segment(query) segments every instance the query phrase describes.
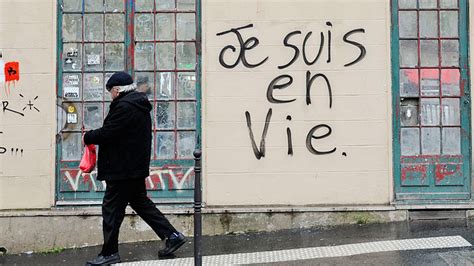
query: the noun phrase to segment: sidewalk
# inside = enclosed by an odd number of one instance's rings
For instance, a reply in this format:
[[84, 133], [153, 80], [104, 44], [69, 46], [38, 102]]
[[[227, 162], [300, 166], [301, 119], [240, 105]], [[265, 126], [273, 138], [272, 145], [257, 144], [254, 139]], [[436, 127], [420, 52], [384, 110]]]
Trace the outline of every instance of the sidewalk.
[[[252, 233], [233, 235], [203, 237], [203, 249], [204, 261], [215, 265], [218, 258], [226, 258], [226, 264], [246, 263], [260, 265], [299, 265], [451, 265], [474, 265], [474, 248], [469, 244], [474, 242], [474, 234], [473, 223], [462, 220], [448, 220], [446, 221], [419, 221], [408, 223], [398, 223], [363, 225], [351, 225], [322, 228], [294, 230], [289, 230], [267, 233]], [[123, 265], [193, 265], [193, 242], [191, 238], [176, 254], [176, 258], [167, 260], [158, 260], [157, 250], [165, 244], [160, 241], [120, 244], [120, 251]], [[87, 260], [96, 256], [101, 247], [90, 247], [66, 250], [60, 253], [8, 255], [0, 257], [0, 265], [84, 265]], [[272, 260], [258, 260], [265, 257]]]

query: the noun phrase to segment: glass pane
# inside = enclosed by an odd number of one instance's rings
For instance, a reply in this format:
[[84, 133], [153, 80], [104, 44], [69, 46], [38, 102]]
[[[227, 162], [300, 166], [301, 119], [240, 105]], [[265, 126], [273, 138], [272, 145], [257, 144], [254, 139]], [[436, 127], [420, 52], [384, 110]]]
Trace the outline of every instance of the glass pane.
[[85, 73], [84, 76], [84, 86], [83, 99], [86, 101], [102, 101], [104, 88], [103, 87], [103, 74], [101, 73]]
[[179, 72], [178, 75], [178, 98], [183, 99], [195, 99], [196, 97], [196, 78], [195, 73], [191, 72]]
[[192, 40], [196, 39], [196, 32], [195, 15], [192, 13], [184, 13], [182, 14], [178, 14], [177, 17], [177, 25], [178, 23], [177, 32], [177, 39], [180, 40]]
[[171, 102], [159, 102], [157, 103], [156, 122], [157, 128], [162, 129], [172, 129], [174, 128], [175, 118], [175, 103]]
[[425, 40], [421, 40], [420, 42], [421, 48], [420, 46], [421, 54], [421, 65], [422, 67], [431, 66], [437, 66], [439, 65], [438, 54], [438, 41]]
[[159, 159], [173, 159], [175, 156], [175, 146], [174, 133], [172, 132], [157, 132], [156, 135], [156, 145], [157, 143], [156, 152], [156, 157]]
[[419, 128], [401, 128], [401, 154], [404, 156], [420, 155], [420, 139]]
[[[114, 73], [105, 73], [104, 84], [104, 100], [107, 101], [111, 101], [112, 99], [110, 94], [106, 89], [106, 84], [109, 79], [113, 74]], [[107, 107], [108, 107], [108, 104], [104, 105]], [[105, 112], [105, 114], [109, 113], [107, 112], [109, 111]]]
[[124, 16], [123, 14], [107, 14], [105, 17], [105, 40], [108, 41], [118, 41], [123, 42], [124, 40], [125, 23]]
[[176, 62], [177, 60], [178, 69], [190, 69], [194, 70], [195, 69], [196, 61], [196, 51], [195, 44], [193, 43], [178, 43], [177, 46], [177, 57]]
[[[420, 11], [420, 37], [437, 37], [438, 35], [438, 18], [437, 11]], [[412, 27], [416, 27], [416, 21], [412, 26]]]
[[441, 37], [458, 37], [458, 12], [456, 11], [441, 11], [440, 14], [440, 31]]
[[63, 26], [62, 33], [63, 41], [67, 42], [70, 41], [82, 41], [82, 22], [81, 15], [77, 14], [64, 14], [63, 17]]
[[170, 72], [160, 72], [156, 74], [156, 76], [157, 96], [156, 94], [157, 99], [169, 99], [174, 98], [175, 84], [175, 78], [174, 73]]
[[88, 44], [85, 44], [85, 61], [86, 59], [85, 70], [88, 71], [99, 71], [103, 70], [103, 44], [97, 43], [92, 43]]
[[415, 11], [400, 11], [399, 14], [399, 34], [400, 38], [416, 38], [418, 37], [417, 28], [417, 12]]
[[441, 56], [442, 60], [441, 62], [442, 66], [459, 66], [459, 44], [458, 40], [442, 40], [441, 43]]
[[400, 96], [403, 97], [415, 97], [419, 95], [418, 85], [419, 79], [418, 74], [418, 70], [416, 69], [401, 69], [400, 72]]
[[461, 143], [460, 128], [443, 128], [442, 131], [442, 146], [443, 154], [447, 154], [454, 155], [461, 154]]
[[124, 10], [124, 1], [122, 0], [106, 0], [105, 3], [105, 8], [107, 12], [123, 12]]
[[460, 96], [460, 74], [459, 69], [443, 69], [441, 70], [442, 92], [444, 96]]
[[103, 0], [84, 0], [84, 8], [86, 12], [99, 12], [104, 11], [104, 7]]
[[193, 102], [179, 102], [178, 105], [178, 117], [177, 115], [178, 121], [178, 128], [185, 128], [189, 129], [191, 128], [195, 128], [196, 120], [195, 103]]
[[102, 126], [103, 122], [103, 116], [102, 103], [85, 103], [84, 106], [84, 126], [86, 130], [95, 129], [99, 128]]
[[156, 0], [156, 7], [158, 11], [161, 10], [170, 10], [175, 9], [175, 0]]
[[[437, 8], [437, 0], [419, 0], [419, 5], [420, 9], [429, 8]], [[414, 1], [416, 0], [411, 0]]]
[[422, 69], [421, 72], [421, 95], [424, 96], [438, 96], [439, 94], [440, 89], [439, 78], [439, 70], [437, 69]]
[[459, 98], [443, 98], [442, 101], [443, 110], [442, 121], [443, 125], [460, 125], [460, 102]]
[[136, 14], [135, 19], [135, 39], [139, 41], [152, 40], [154, 40], [154, 27], [153, 23], [154, 23], [152, 14]]
[[421, 99], [421, 122], [423, 126], [428, 125], [439, 125], [440, 123], [440, 100], [438, 99]]
[[153, 79], [154, 74], [149, 72], [135, 72], [135, 81], [137, 85], [137, 91], [145, 93], [147, 95], [148, 99], [153, 100], [154, 98], [154, 91], [153, 93], [154, 83], [153, 84], [154, 77]]
[[443, 8], [457, 8], [457, 1], [459, 0], [440, 0], [440, 7]]
[[148, 11], [148, 12], [153, 11], [153, 5], [154, 5], [153, 1], [147, 0], [136, 0], [135, 3], [135, 8], [137, 12], [141, 12]]
[[441, 139], [440, 136], [440, 129], [438, 128], [422, 128], [422, 154], [431, 154], [429, 155], [437, 154], [435, 155], [440, 154]]
[[85, 41], [103, 41], [103, 15], [101, 14], [86, 14], [84, 15], [85, 19], [85, 26], [84, 26], [86, 30], [84, 32], [85, 37]]
[[63, 54], [62, 56], [63, 60], [62, 65], [63, 63], [63, 70], [66, 71], [80, 71], [82, 67], [82, 52], [81, 45], [78, 43], [67, 43], [63, 45]]
[[157, 25], [156, 30], [156, 39], [159, 40], [174, 40], [175, 36], [175, 23], [174, 14], [168, 14], [158, 13], [160, 14], [156, 14], [156, 21]]
[[75, 100], [73, 101], [81, 100], [82, 75], [80, 74], [72, 74], [68, 73], [70, 74], [63, 74], [63, 82], [62, 91], [63, 89], [62, 97], [67, 100]]
[[419, 100], [417, 99], [402, 99], [401, 102], [400, 110], [401, 114], [401, 125], [404, 126], [418, 126], [419, 124], [419, 119], [418, 110]]
[[178, 137], [178, 158], [193, 158], [193, 152], [195, 149], [195, 132], [179, 132]]
[[81, 12], [82, 10], [82, 1], [74, 0], [63, 0], [63, 12]]
[[106, 63], [106, 70], [113, 71], [120, 71], [124, 70], [124, 45], [122, 44], [105, 44], [106, 54], [105, 52], [106, 59], [105, 57]]
[[175, 69], [175, 55], [174, 44], [172, 43], [157, 43], [156, 46], [156, 60], [157, 64], [156, 68], [160, 70]]
[[154, 58], [153, 53], [154, 53], [153, 49], [154, 47], [153, 43], [137, 43], [135, 47], [135, 69], [138, 70], [153, 70], [154, 68], [154, 64], [153, 62]]
[[81, 133], [63, 133], [62, 138], [62, 142], [61, 146], [62, 150], [62, 160], [72, 161], [75, 160], [80, 160], [82, 156], [82, 138]]
[[63, 131], [80, 130], [82, 129], [82, 107], [81, 103], [63, 103], [65, 104], [66, 116], [66, 125]]
[[400, 47], [399, 46], [400, 51], [400, 55], [399, 58], [401, 67], [413, 67], [417, 66], [418, 62], [418, 50], [417, 41], [415, 40], [401, 40], [399, 41]]
[[417, 1], [411, 0], [399, 0], [399, 8], [403, 9], [404, 8], [417, 8]]
[[178, 0], [177, 2], [177, 6], [178, 10], [182, 11], [183, 10], [195, 10], [195, 0]]

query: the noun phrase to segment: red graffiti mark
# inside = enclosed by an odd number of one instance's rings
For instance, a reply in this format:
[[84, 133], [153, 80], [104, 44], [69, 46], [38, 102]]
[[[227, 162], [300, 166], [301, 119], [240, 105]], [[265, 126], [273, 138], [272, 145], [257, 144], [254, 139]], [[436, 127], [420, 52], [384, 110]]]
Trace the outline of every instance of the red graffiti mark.
[[423, 179], [427, 178], [426, 177], [427, 171], [427, 165], [412, 165], [408, 166], [403, 166], [401, 170], [401, 178], [402, 182], [405, 182], [408, 176], [411, 180], [412, 179], [416, 176], [413, 174], [417, 173], [421, 174], [420, 178]]
[[438, 183], [445, 179], [447, 177], [452, 176], [461, 171], [461, 165], [457, 164], [456, 163], [455, 167], [448, 167], [451, 166], [455, 166], [452, 164], [438, 164], [440, 165], [436, 165], [436, 169], [435, 173], [436, 183]]
[[13, 81], [19, 81], [20, 77], [19, 67], [19, 63], [17, 62], [7, 62], [4, 67], [5, 80], [6, 82]]

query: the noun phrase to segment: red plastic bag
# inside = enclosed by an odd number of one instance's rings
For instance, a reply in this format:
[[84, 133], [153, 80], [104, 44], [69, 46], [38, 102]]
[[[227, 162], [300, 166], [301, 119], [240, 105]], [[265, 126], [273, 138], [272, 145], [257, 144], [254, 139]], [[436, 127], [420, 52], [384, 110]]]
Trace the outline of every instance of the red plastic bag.
[[86, 145], [83, 156], [80, 163], [80, 166], [79, 166], [83, 173], [90, 173], [95, 168], [96, 162], [96, 149], [95, 145], [91, 144], [87, 145]]

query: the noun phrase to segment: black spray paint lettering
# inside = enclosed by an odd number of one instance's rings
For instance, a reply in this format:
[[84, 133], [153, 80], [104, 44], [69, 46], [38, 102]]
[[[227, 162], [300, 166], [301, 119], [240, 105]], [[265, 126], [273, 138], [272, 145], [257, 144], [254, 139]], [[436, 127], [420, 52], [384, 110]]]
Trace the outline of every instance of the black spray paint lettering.
[[359, 29], [355, 29], [351, 31], [346, 33], [343, 38], [344, 42], [351, 44], [359, 48], [360, 49], [360, 53], [358, 57], [353, 61], [344, 65], [346, 67], [356, 64], [364, 58], [366, 54], [366, 49], [363, 45], [359, 43], [348, 39], [352, 34], [359, 33], [365, 33], [365, 30], [361, 28]]
[[4, 112], [8, 111], [21, 116], [24, 116], [24, 114], [20, 112], [16, 111], [12, 109], [8, 108], [9, 102], [7, 101], [2, 101], [3, 112], [6, 113]]
[[320, 77], [323, 78], [326, 83], [328, 89], [329, 99], [329, 107], [331, 110], [332, 106], [332, 91], [331, 86], [329, 80], [324, 74], [320, 73], [317, 74], [311, 77], [311, 73], [312, 72], [308, 71], [306, 73], [306, 104], [309, 105], [311, 104], [311, 98], [310, 93], [312, 85], [315, 80]]
[[259, 44], [259, 40], [255, 37], [251, 37], [245, 41], [239, 31], [248, 28], [253, 28], [253, 24], [248, 25], [236, 28], [233, 28], [227, 31], [217, 33], [217, 36], [221, 36], [230, 33], [234, 33], [238, 40], [240, 46], [239, 48], [238, 57], [233, 64], [227, 64], [224, 59], [226, 52], [230, 49], [234, 53], [237, 51], [236, 47], [232, 45], [228, 45], [224, 47], [221, 51], [219, 55], [219, 62], [223, 67], [231, 69], [237, 66], [241, 61], [244, 66], [248, 68], [253, 68], [257, 67], [261, 65], [267, 61], [269, 57], [268, 56], [264, 59], [258, 63], [252, 64], [247, 61], [246, 55], [246, 51], [255, 48]]
[[[336, 147], [331, 150], [327, 151], [319, 151], [315, 149], [312, 143], [312, 139], [322, 139], [327, 137], [331, 135], [332, 131], [331, 127], [328, 125], [324, 124], [320, 124], [315, 126], [308, 132], [306, 140], [306, 146], [309, 151], [313, 154], [317, 155], [321, 155], [330, 154], [336, 151]], [[325, 128], [329, 131], [324, 134], [319, 136], [315, 136], [315, 132], [320, 128]]]
[[[40, 111], [37, 107], [36, 108], [32, 102], [32, 100], [29, 100], [25, 107], [21, 110], [24, 111], [25, 111], [25, 109], [29, 108], [29, 110], [32, 110], [33, 107], [37, 112], [41, 112]], [[40, 96], [36, 96], [33, 100], [34, 101], [36, 101], [39, 97]], [[24, 97], [21, 93], [20, 95], [19, 93], [20, 97], [24, 98]]]
[[272, 111], [271, 107], [268, 111], [266, 116], [264, 128], [260, 142], [260, 151], [258, 148], [256, 144], [254, 135], [252, 130], [251, 123], [251, 117], [249, 112], [247, 111], [245, 112], [247, 124], [252, 145], [253, 150], [256, 157], [259, 161], [262, 157], [265, 157], [265, 138], [268, 131], [268, 129], [270, 121], [272, 115]]
[[[287, 135], [288, 151], [288, 155], [293, 155], [292, 138], [291, 131], [290, 127], [287, 127]], [[289, 114], [287, 117], [288, 122], [289, 120], [290, 122], [292, 118]]]
[[285, 37], [283, 42], [284, 44], [284, 46], [292, 48], [294, 50], [294, 54], [292, 59], [285, 65], [278, 66], [278, 69], [283, 69], [291, 65], [296, 61], [299, 56], [300, 51], [297, 46], [294, 45], [289, 43], [289, 39], [294, 35], [299, 34], [301, 34], [301, 31], [295, 31], [288, 33]]
[[[293, 79], [292, 76], [288, 75], [280, 75], [270, 82], [270, 83], [267, 89], [267, 100], [271, 103], [287, 103], [295, 101], [297, 99], [285, 100], [281, 100], [274, 98], [273, 94], [273, 90], [276, 89], [283, 89], [289, 86], [293, 83]], [[288, 81], [284, 83], [280, 84], [278, 82], [284, 79], [288, 79]]]

